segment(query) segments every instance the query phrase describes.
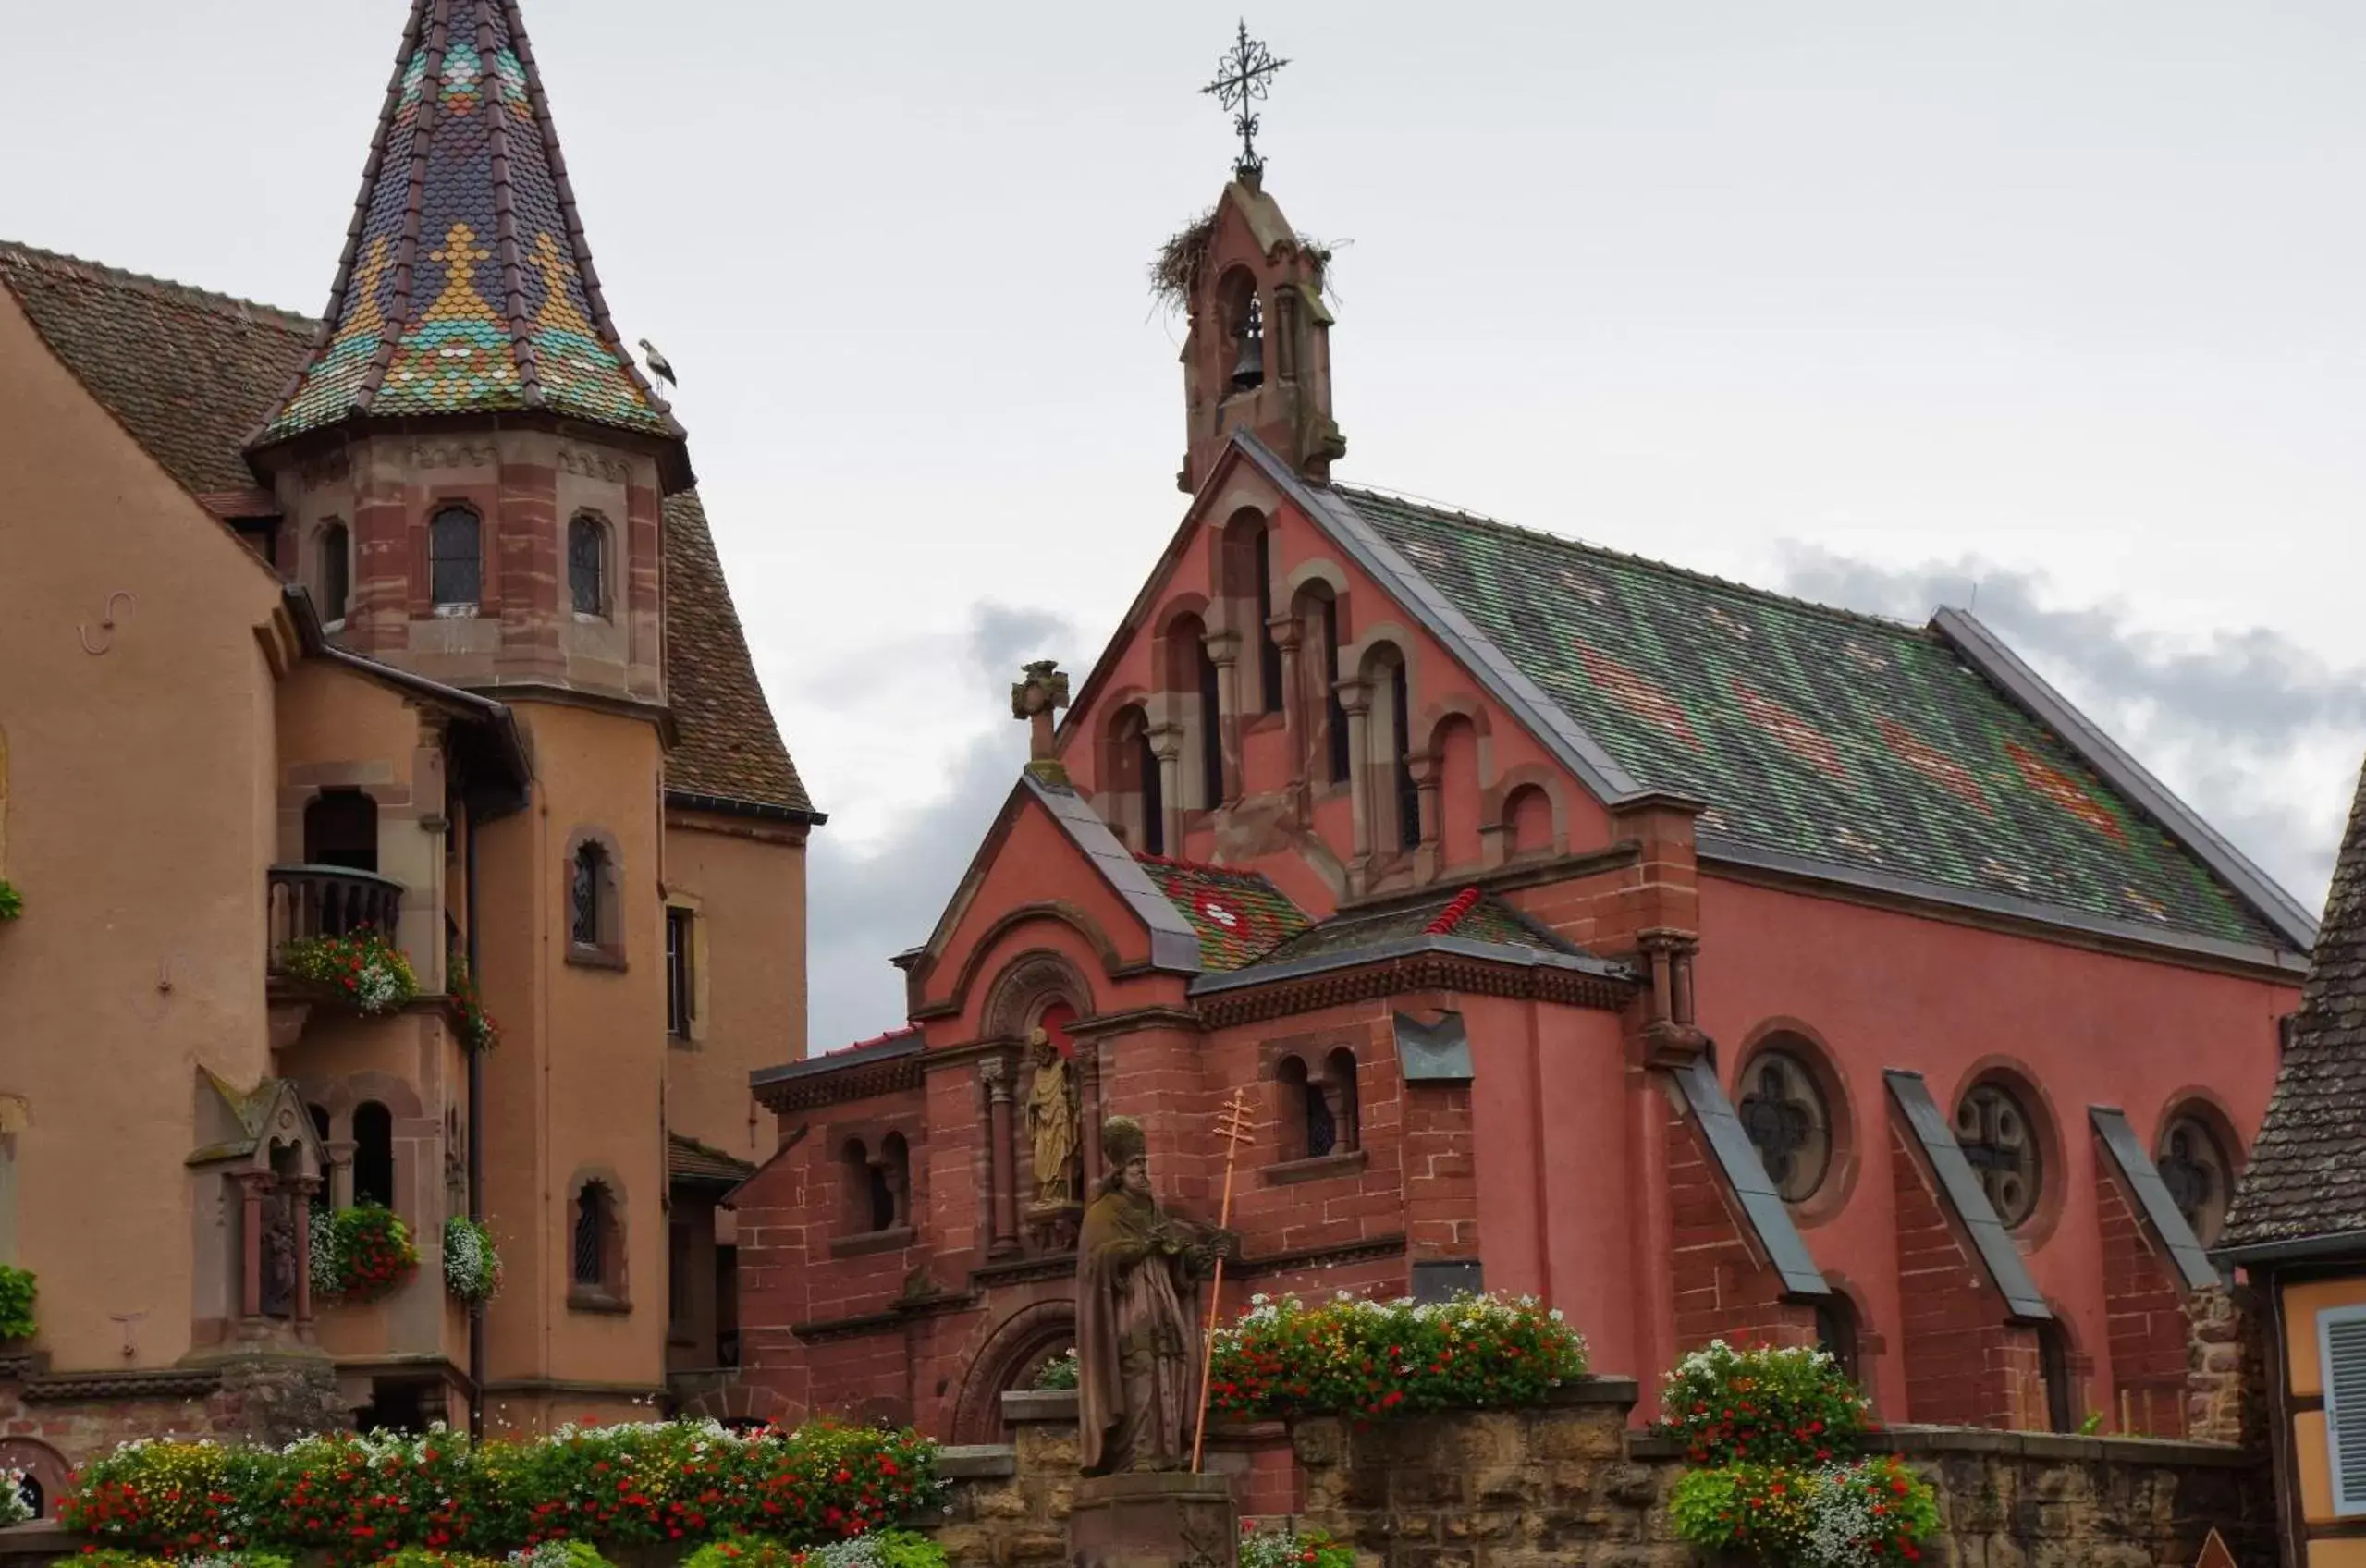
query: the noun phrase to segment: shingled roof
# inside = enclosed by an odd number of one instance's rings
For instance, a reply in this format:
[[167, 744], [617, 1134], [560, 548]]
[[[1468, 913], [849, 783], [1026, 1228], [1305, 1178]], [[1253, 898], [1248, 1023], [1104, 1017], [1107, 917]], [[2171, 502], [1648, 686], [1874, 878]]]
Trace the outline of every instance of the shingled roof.
[[530, 43], [514, 0], [413, 0], [323, 326], [301, 373], [275, 405], [259, 439], [273, 442], [353, 417], [544, 410], [668, 439], [680, 488], [690, 483], [678, 425], [622, 347], [605, 305]]
[[2337, 1236], [2352, 1250], [2366, 1251], [2366, 772], [2362, 776], [2338, 857], [2302, 1002], [2268, 1109], [2219, 1240], [2218, 1250], [2236, 1258]]
[[[240, 445], [304, 361], [318, 325], [299, 314], [20, 245], [0, 242], [0, 281], [54, 354], [140, 446], [194, 496], [253, 490], [257, 481]], [[697, 495], [693, 490], [665, 502], [667, 680], [679, 741], [668, 762], [669, 789], [730, 804], [808, 814], [813, 810], [763, 695]]]
[[1705, 802], [1698, 831], [1705, 856], [1727, 846], [2074, 913], [2079, 916], [2260, 949], [2292, 949], [2294, 941], [2201, 857], [1943, 637], [1938, 631], [1837, 610], [1564, 539], [1359, 490], [1333, 487], [1316, 496], [1378, 536], [1580, 732], [1603, 774], [1628, 787], [1674, 791]]

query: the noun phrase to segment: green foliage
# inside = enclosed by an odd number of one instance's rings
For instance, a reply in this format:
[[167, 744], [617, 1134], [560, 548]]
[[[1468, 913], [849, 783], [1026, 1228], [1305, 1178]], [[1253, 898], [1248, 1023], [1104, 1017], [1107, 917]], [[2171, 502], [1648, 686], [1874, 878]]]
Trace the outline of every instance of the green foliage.
[[685, 1559], [682, 1568], [946, 1568], [947, 1559], [942, 1550], [929, 1537], [908, 1531], [890, 1529], [867, 1533], [826, 1545], [800, 1550], [777, 1536], [730, 1536], [702, 1547]]
[[192, 1554], [175, 1559], [114, 1549], [85, 1552], [71, 1560], [76, 1568], [296, 1568], [290, 1557], [267, 1551], [244, 1551]]
[[37, 1330], [35, 1305], [38, 1292], [36, 1277], [31, 1270], [0, 1264], [0, 1343], [31, 1338]]
[[803, 1568], [804, 1553], [776, 1537], [761, 1536], [732, 1536], [709, 1542], [687, 1555], [680, 1568]]
[[2094, 1436], [2101, 1430], [2104, 1415], [2099, 1411], [2090, 1411], [2076, 1428], [2079, 1436]]
[[1215, 1337], [1209, 1378], [1210, 1409], [1221, 1415], [1277, 1416], [1341, 1414], [1377, 1417], [1446, 1408], [1502, 1408], [1537, 1404], [1557, 1387], [1587, 1375], [1586, 1343], [1559, 1313], [1528, 1297], [1463, 1296], [1446, 1304], [1379, 1303], [1343, 1296], [1310, 1308], [1290, 1296], [1277, 1303], [1253, 1296], [1251, 1310]]
[[1707, 1549], [1758, 1553], [1776, 1561], [1788, 1561], [1804, 1540], [1808, 1525], [1806, 1488], [1798, 1472], [1784, 1467], [1742, 1464], [1717, 1468], [1691, 1470], [1680, 1478], [1670, 1498], [1670, 1518], [1680, 1537]]
[[1071, 1390], [1080, 1388], [1081, 1374], [1077, 1350], [1072, 1347], [1060, 1356], [1046, 1363], [1038, 1371], [1031, 1386], [1037, 1390]]
[[328, 936], [293, 939], [283, 948], [281, 964], [287, 974], [325, 989], [341, 1003], [366, 1016], [398, 1010], [418, 997], [418, 982], [406, 955], [386, 935], [366, 927], [347, 936]]
[[216, 1549], [234, 1550], [264, 1538], [257, 1530], [278, 1454], [207, 1443], [144, 1440], [133, 1441], [84, 1464], [75, 1475], [72, 1489], [58, 1504], [58, 1519], [68, 1529], [102, 1545], [155, 1554], [194, 1556]]
[[349, 1303], [363, 1303], [385, 1297], [409, 1280], [418, 1268], [418, 1252], [406, 1225], [396, 1214], [367, 1200], [352, 1207], [314, 1214], [311, 1236], [313, 1282], [318, 1293]]
[[1661, 1398], [1665, 1424], [1685, 1444], [1692, 1463], [1715, 1466], [1822, 1464], [1849, 1449], [1867, 1427], [1870, 1406], [1830, 1354], [1815, 1348], [1733, 1347], [1719, 1340], [1685, 1356], [1668, 1375]]
[[485, 1008], [474, 982], [465, 955], [455, 949], [447, 954], [447, 994], [461, 1016], [461, 1044], [472, 1053], [487, 1052], [498, 1047], [501, 1027]]
[[503, 1264], [488, 1228], [461, 1215], [447, 1219], [443, 1239], [443, 1266], [447, 1291], [475, 1312], [481, 1309], [497, 1295], [503, 1278]]
[[1243, 1519], [1239, 1554], [1240, 1568], [1355, 1568], [1354, 1549], [1319, 1531], [1303, 1532], [1258, 1529], [1255, 1519]]
[[791, 1552], [863, 1537], [863, 1553], [826, 1568], [944, 1568], [933, 1544], [884, 1528], [938, 1501], [935, 1444], [914, 1434], [819, 1423], [744, 1438], [710, 1422], [562, 1429], [546, 1439], [472, 1447], [459, 1432], [316, 1436], [274, 1452], [169, 1442], [133, 1443], [84, 1467], [60, 1510], [67, 1525], [101, 1546], [171, 1555], [264, 1545], [302, 1550], [332, 1564], [372, 1563], [410, 1548], [409, 1568], [474, 1568], [474, 1560], [512, 1558], [510, 1568], [605, 1568], [592, 1544], [680, 1546], [758, 1535]]
[[0, 923], [14, 921], [22, 915], [24, 905], [22, 896], [6, 878], [0, 878]]

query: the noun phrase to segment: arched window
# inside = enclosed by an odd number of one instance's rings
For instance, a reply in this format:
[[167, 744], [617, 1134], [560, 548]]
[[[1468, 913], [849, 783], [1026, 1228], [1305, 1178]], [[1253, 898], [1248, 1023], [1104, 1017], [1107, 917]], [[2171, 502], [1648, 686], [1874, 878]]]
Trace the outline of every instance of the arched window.
[[606, 578], [607, 530], [598, 520], [587, 514], [575, 517], [569, 525], [568, 554], [570, 584], [572, 608], [579, 615], [599, 617], [607, 614], [607, 594]]
[[1405, 665], [1400, 659], [1391, 668], [1391, 766], [1395, 802], [1395, 816], [1400, 846], [1407, 851], [1416, 848], [1422, 839], [1417, 792], [1411, 766], [1409, 682]]
[[47, 1517], [45, 1490], [38, 1480], [28, 1471], [20, 1474], [18, 1485], [18, 1496], [31, 1519], [39, 1521]]
[[396, 1190], [392, 1113], [385, 1104], [374, 1100], [362, 1102], [353, 1111], [352, 1125], [355, 1148], [352, 1158], [352, 1188], [354, 1200], [394, 1209]]
[[1232, 344], [1232, 357], [1227, 368], [1227, 395], [1257, 388], [1265, 379], [1264, 337], [1262, 306], [1253, 278], [1243, 269], [1228, 274], [1222, 284], [1226, 326]]
[[1853, 1382], [1861, 1384], [1859, 1329], [1856, 1307], [1846, 1296], [1835, 1291], [1815, 1307], [1815, 1320], [1818, 1346], [1831, 1355], [1844, 1375]]
[[604, 905], [607, 897], [607, 862], [606, 848], [596, 841], [586, 841], [578, 846], [573, 856], [570, 890], [571, 932], [574, 944], [594, 948], [601, 945], [606, 924]]
[[2222, 1229], [2235, 1182], [2236, 1166], [2225, 1143], [2209, 1117], [2190, 1109], [2173, 1117], [2164, 1133], [2157, 1166], [2169, 1195], [2203, 1246], [2213, 1245]]
[[342, 522], [331, 521], [318, 534], [320, 613], [324, 622], [334, 627], [347, 619], [351, 570], [349, 532]]
[[1547, 852], [1552, 849], [1555, 838], [1551, 797], [1542, 786], [1527, 785], [1514, 790], [1505, 804], [1504, 816], [1508, 840], [1507, 853], [1516, 856]]
[[431, 521], [429, 543], [431, 601], [438, 610], [473, 609], [481, 603], [482, 577], [481, 524], [476, 513], [464, 507], [450, 506], [438, 510]]
[[369, 795], [356, 789], [325, 790], [307, 804], [304, 816], [304, 860], [308, 864], [332, 866], [374, 873], [378, 865], [378, 838], [375, 802]]
[[1254, 606], [1259, 658], [1261, 711], [1268, 714], [1281, 712], [1285, 705], [1281, 651], [1269, 620], [1271, 615], [1271, 564], [1272, 534], [1270, 529], [1259, 528], [1252, 534], [1250, 543], [1254, 555]]
[[1166, 849], [1164, 832], [1165, 823], [1162, 768], [1145, 726], [1136, 731], [1134, 744], [1136, 749], [1136, 766], [1139, 770], [1143, 849], [1151, 855], [1163, 855]]
[[2036, 1127], [2020, 1098], [2007, 1084], [1987, 1079], [1969, 1089], [1955, 1114], [1955, 1139], [2003, 1223], [2009, 1228], [2020, 1225], [2035, 1212], [2042, 1183], [2041, 1156]]
[[873, 1200], [874, 1229], [886, 1230], [907, 1224], [908, 1145], [901, 1133], [889, 1133], [881, 1141], [881, 1157], [874, 1168]]
[[1361, 1147], [1355, 1057], [1351, 1049], [1342, 1047], [1332, 1049], [1327, 1057], [1324, 1084], [1334, 1131], [1333, 1151], [1343, 1153]]
[[1341, 637], [1339, 606], [1336, 597], [1326, 594], [1321, 601], [1321, 651], [1320, 678], [1324, 697], [1329, 778], [1333, 784], [1346, 782], [1350, 777], [1350, 736], [1344, 709], [1337, 689]]
[[1832, 1127], [1830, 1109], [1811, 1068], [1800, 1055], [1779, 1047], [1769, 1047], [1752, 1056], [1743, 1071], [1738, 1116], [1779, 1195], [1790, 1204], [1805, 1201], [1821, 1188], [1831, 1164]]
[[1283, 1154], [1286, 1158], [1318, 1158], [1331, 1154], [1336, 1146], [1337, 1129], [1320, 1083], [1311, 1078], [1306, 1060], [1294, 1055], [1282, 1058], [1275, 1069], [1282, 1092]]
[[1217, 668], [1203, 642], [1195, 643], [1198, 699], [1197, 738], [1203, 809], [1212, 811], [1221, 805], [1225, 798], [1222, 760], [1220, 701]]
[[607, 1290], [612, 1283], [611, 1262], [616, 1224], [614, 1195], [607, 1182], [595, 1178], [583, 1182], [577, 1195], [571, 1250], [571, 1280], [577, 1287], [592, 1290]]

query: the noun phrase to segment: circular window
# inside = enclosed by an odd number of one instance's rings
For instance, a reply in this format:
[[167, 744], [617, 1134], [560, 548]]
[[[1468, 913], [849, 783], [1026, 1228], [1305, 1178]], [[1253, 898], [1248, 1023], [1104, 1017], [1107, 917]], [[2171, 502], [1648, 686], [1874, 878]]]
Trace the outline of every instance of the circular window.
[[2020, 1101], [2003, 1084], [1988, 1083], [1976, 1085], [1966, 1096], [1955, 1113], [1955, 1139], [2003, 1224], [2014, 1228], [2028, 1219], [2036, 1208], [2041, 1183], [2040, 1147], [2035, 1127]]
[[1832, 1138], [1830, 1110], [1812, 1073], [1800, 1059], [1781, 1049], [1768, 1048], [1754, 1055], [1743, 1072], [1738, 1115], [1779, 1195], [1789, 1204], [1806, 1200], [1821, 1186], [1831, 1164]]
[[2188, 1114], [2173, 1118], [2164, 1134], [2158, 1161], [2159, 1172], [2173, 1202], [2204, 1247], [2213, 1244], [2221, 1231], [2234, 1184], [2234, 1167], [2220, 1139], [2203, 1121]]

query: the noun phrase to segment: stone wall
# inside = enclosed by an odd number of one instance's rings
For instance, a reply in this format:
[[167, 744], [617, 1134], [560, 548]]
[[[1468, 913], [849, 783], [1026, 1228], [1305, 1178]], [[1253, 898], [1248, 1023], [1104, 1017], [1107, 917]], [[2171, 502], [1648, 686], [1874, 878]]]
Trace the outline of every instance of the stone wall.
[[[1212, 1434], [1210, 1467], [1232, 1474], [1243, 1517], [1319, 1527], [1355, 1546], [1361, 1568], [1690, 1568], [1702, 1560], [1670, 1529], [1665, 1502], [1686, 1466], [1671, 1442], [1627, 1429], [1635, 1383], [1602, 1378], [1571, 1390], [1552, 1406], [1517, 1413], [1453, 1413], [1367, 1427], [1333, 1419], [1226, 1428]], [[2272, 1499], [2265, 1476], [2247, 1450], [2197, 1442], [2078, 1438], [1955, 1428], [1901, 1428], [1878, 1436], [1876, 1446], [1899, 1454], [1939, 1488], [1943, 1530], [1922, 1557], [1933, 1568], [2191, 1568], [2213, 1526], [2245, 1565], [2273, 1562]], [[1011, 1443], [949, 1448], [944, 1460], [952, 1495], [931, 1528], [956, 1568], [1048, 1568], [1069, 1562], [1066, 1528], [1078, 1473], [1073, 1395], [1011, 1395]], [[0, 1532], [0, 1568], [33, 1568], [73, 1549], [52, 1529]]]

